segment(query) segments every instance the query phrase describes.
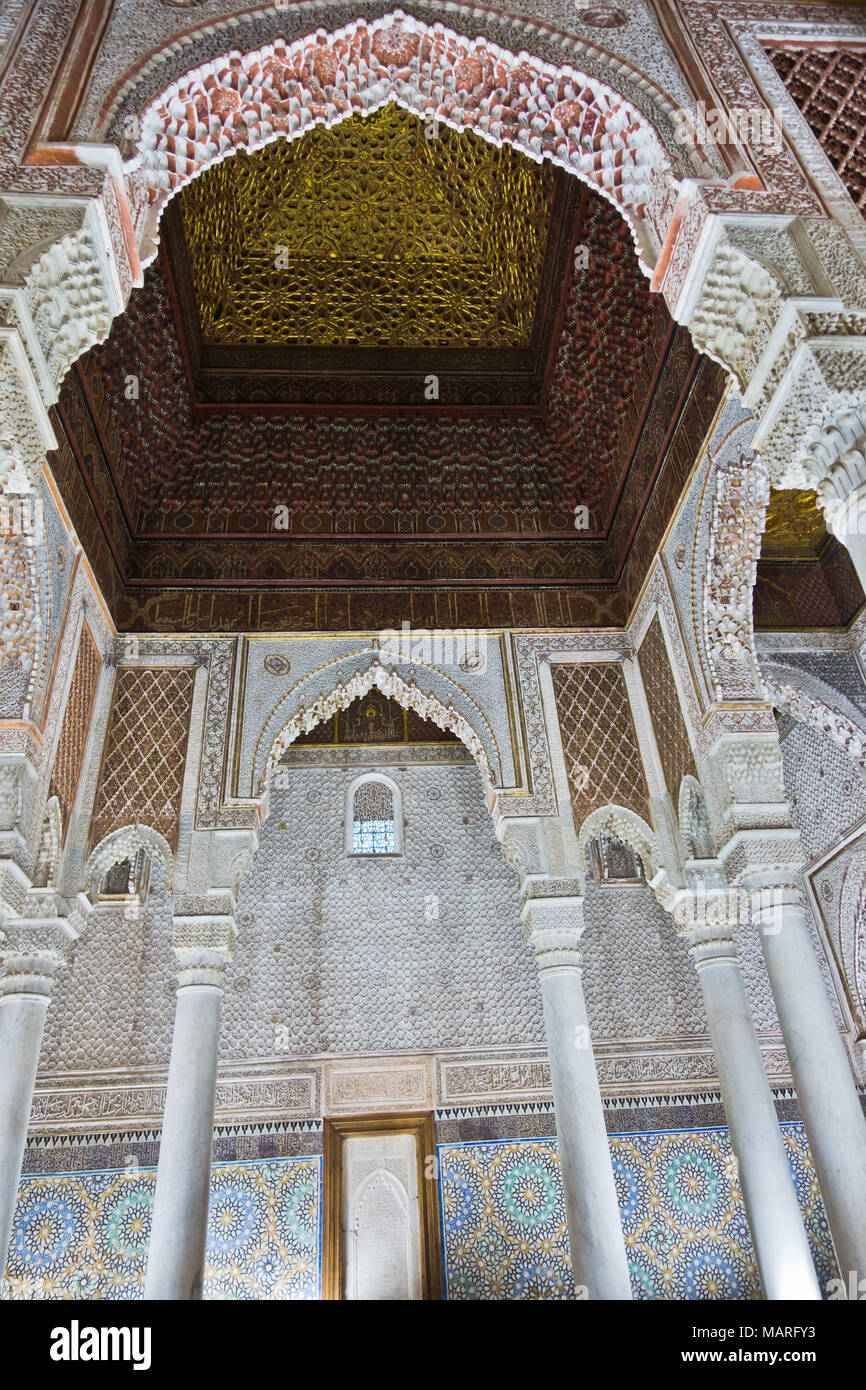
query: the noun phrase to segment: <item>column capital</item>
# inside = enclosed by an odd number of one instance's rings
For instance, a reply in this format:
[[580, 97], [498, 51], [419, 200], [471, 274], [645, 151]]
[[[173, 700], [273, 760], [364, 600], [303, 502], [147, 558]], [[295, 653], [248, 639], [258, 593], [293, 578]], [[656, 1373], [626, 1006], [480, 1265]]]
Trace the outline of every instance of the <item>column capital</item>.
[[736, 962], [738, 953], [733, 929], [747, 909], [743, 894], [737, 890], [724, 887], [705, 888], [700, 884], [697, 888], [679, 892], [667, 910], [673, 919], [678, 934], [685, 942], [697, 970], [708, 964], [729, 961]]
[[743, 886], [750, 892], [753, 886], [793, 885], [799, 888], [800, 877], [804, 862], [800, 832], [793, 827], [741, 829], [728, 840], [719, 853], [729, 882]]
[[178, 989], [201, 985], [223, 987], [226, 967], [232, 958], [237, 935], [233, 894], [224, 892], [203, 897], [180, 897], [176, 899], [173, 917], [173, 946], [178, 965]]
[[521, 918], [528, 943], [533, 951], [539, 970], [567, 967], [578, 968], [581, 962], [579, 944], [585, 925], [583, 907], [584, 902], [579, 883], [574, 880], [557, 880], [535, 879], [524, 884]]
[[775, 914], [780, 908], [795, 908], [805, 911], [805, 901], [802, 889], [797, 875], [785, 871], [785, 867], [781, 866], [777, 872], [754, 873], [744, 877], [744, 886], [749, 895], [752, 923], [761, 930], [776, 931]]
[[77, 935], [72, 927], [63, 919], [55, 917], [8, 918], [0, 932], [0, 950], [6, 971], [0, 979], [0, 997], [19, 995], [35, 996], [47, 999], [50, 995], [54, 978], [59, 967], [71, 960], [72, 945]]

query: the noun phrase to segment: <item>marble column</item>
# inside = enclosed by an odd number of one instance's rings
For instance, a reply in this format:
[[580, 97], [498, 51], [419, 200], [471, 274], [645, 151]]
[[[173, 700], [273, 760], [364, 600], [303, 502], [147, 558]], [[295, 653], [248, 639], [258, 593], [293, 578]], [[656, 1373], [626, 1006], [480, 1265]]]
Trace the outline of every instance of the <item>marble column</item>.
[[799, 887], [793, 882], [772, 881], [768, 875], [750, 875], [745, 882], [752, 890], [752, 917], [759, 930], [776, 1007], [843, 1280], [847, 1288], [849, 1275], [856, 1272], [858, 1279], [866, 1277], [866, 1125], [849, 1062], [813, 948]]
[[5, 923], [0, 944], [6, 971], [0, 979], [0, 1275], [4, 1275], [31, 1110], [46, 1013], [57, 968], [68, 957], [69, 943], [75, 934], [58, 918], [41, 919], [18, 919]]
[[580, 896], [546, 896], [548, 885], [537, 880], [526, 885], [522, 918], [538, 967], [551, 1076], [562, 1179], [575, 1286], [590, 1299], [629, 1300], [632, 1296], [627, 1259], [600, 1091], [583, 992], [579, 940], [583, 930], [583, 902]]
[[793, 1180], [739, 966], [733, 928], [738, 919], [740, 894], [723, 890], [686, 892], [671, 911], [677, 927], [687, 944], [700, 981], [728, 1127], [765, 1297], [772, 1300], [820, 1299], [821, 1293], [814, 1267]]
[[177, 999], [144, 1294], [148, 1300], [194, 1300], [202, 1297], [211, 1169], [219, 1037], [225, 970], [233, 949], [236, 931], [232, 914], [206, 918], [175, 915], [174, 922], [178, 976]]

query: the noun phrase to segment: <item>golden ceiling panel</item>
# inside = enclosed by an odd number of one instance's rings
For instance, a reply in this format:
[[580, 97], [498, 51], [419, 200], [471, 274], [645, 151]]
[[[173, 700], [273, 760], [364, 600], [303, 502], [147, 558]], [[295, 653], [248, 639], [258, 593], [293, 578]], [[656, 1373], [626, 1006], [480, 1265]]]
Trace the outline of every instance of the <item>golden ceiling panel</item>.
[[294, 142], [278, 139], [250, 156], [242, 151], [193, 180], [179, 196], [203, 343], [227, 345], [267, 343], [321, 347], [348, 345], [371, 347], [523, 347], [531, 340], [554, 198], [555, 171], [549, 163], [537, 164], [509, 147], [498, 148], [471, 133], [439, 126], [437, 138], [428, 138], [421, 120], [391, 103], [372, 116], [355, 116], [330, 129], [318, 126]]
[[814, 559], [820, 555], [828, 538], [824, 517], [818, 505], [816, 493], [789, 489], [781, 490], [772, 489], [767, 511], [765, 531], [762, 543], [761, 558], [768, 560], [801, 559]]

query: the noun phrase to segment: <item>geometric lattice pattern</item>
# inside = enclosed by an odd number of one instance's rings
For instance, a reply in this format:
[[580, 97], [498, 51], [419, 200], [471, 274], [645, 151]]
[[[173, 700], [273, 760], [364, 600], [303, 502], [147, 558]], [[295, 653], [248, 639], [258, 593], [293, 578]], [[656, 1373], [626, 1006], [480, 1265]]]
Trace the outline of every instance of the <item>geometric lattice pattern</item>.
[[858, 207], [866, 209], [866, 51], [849, 49], [785, 48], [772, 46], [769, 51], [772, 60], [790, 93]]
[[[7, 1269], [12, 1299], [140, 1300], [143, 1294], [156, 1176], [155, 1168], [26, 1177], [21, 1179]], [[203, 1296], [207, 1299], [314, 1300], [321, 1296], [320, 1220], [321, 1158], [303, 1157], [215, 1165], [212, 1171]]]
[[101, 663], [99, 652], [86, 622], [82, 629], [51, 776], [50, 794], [58, 797], [65, 832], [77, 789]]
[[[662, 1300], [750, 1300], [762, 1297], [753, 1247], [727, 1129], [610, 1135], [609, 1140], [634, 1298]], [[451, 1300], [571, 1300], [574, 1294], [556, 1139], [467, 1143], [439, 1146], [439, 1161], [446, 1295]], [[838, 1275], [830, 1235], [803, 1127], [792, 1123], [781, 1127], [821, 1288]]]
[[647, 630], [638, 652], [638, 658], [668, 791], [676, 807], [681, 778], [688, 774], [697, 777], [693, 755], [659, 618], [657, 613]]
[[616, 662], [603, 663], [551, 664], [553, 686], [576, 825], [578, 830], [590, 812], [612, 803], [633, 811], [651, 823], [647, 786], [621, 665]]
[[191, 254], [202, 339], [223, 344], [274, 342], [324, 346], [523, 346], [531, 337], [554, 185], [553, 165], [529, 160], [508, 146], [498, 147], [472, 134], [439, 126], [433, 139], [418, 117], [391, 103], [369, 116], [359, 113], [329, 129], [318, 125], [296, 141], [277, 140], [254, 152], [219, 162], [185, 188], [179, 199], [186, 243]]
[[190, 722], [194, 677], [193, 667], [117, 669], [113, 702], [91, 823], [90, 848], [112, 831], [130, 823], [144, 823], [164, 835], [174, 851], [177, 846], [180, 803]]
[[353, 795], [353, 854], [393, 854], [396, 849], [393, 798], [392, 791], [386, 783], [369, 781], [361, 784]]

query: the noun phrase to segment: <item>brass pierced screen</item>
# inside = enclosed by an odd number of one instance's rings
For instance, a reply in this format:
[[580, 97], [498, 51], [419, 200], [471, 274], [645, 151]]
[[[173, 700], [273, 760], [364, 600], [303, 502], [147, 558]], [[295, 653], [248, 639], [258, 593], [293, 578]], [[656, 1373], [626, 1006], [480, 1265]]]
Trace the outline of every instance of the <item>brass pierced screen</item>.
[[98, 650], [88, 626], [84, 622], [81, 633], [52, 771], [49, 795], [57, 795], [61, 810], [65, 835], [69, 814], [74, 804], [90, 722], [101, 662]]
[[777, 70], [853, 199], [861, 209], [866, 208], [866, 51], [849, 49], [791, 48], [770, 46], [770, 55]]
[[162, 833], [174, 850], [177, 846], [180, 805], [192, 703], [194, 671], [188, 668], [120, 668], [117, 673], [112, 708], [91, 822], [90, 848], [116, 828], [133, 823], [145, 824]]
[[633, 811], [651, 823], [648, 792], [623, 674], [619, 663], [554, 665], [550, 668], [576, 825], [578, 830], [590, 812], [612, 803]]
[[657, 614], [647, 630], [638, 652], [638, 658], [667, 787], [672, 798], [676, 802], [682, 777], [687, 774], [697, 776], [691, 747], [659, 619]]
[[391, 103], [371, 116], [356, 115], [330, 129], [318, 126], [294, 142], [278, 139], [250, 155], [242, 151], [207, 171], [184, 189], [179, 200], [203, 342], [222, 345], [270, 342], [298, 345], [521, 347], [530, 343], [554, 195], [555, 171], [549, 163], [537, 164], [509, 147], [499, 148], [470, 133], [439, 126], [436, 138], [428, 138], [422, 121]]

